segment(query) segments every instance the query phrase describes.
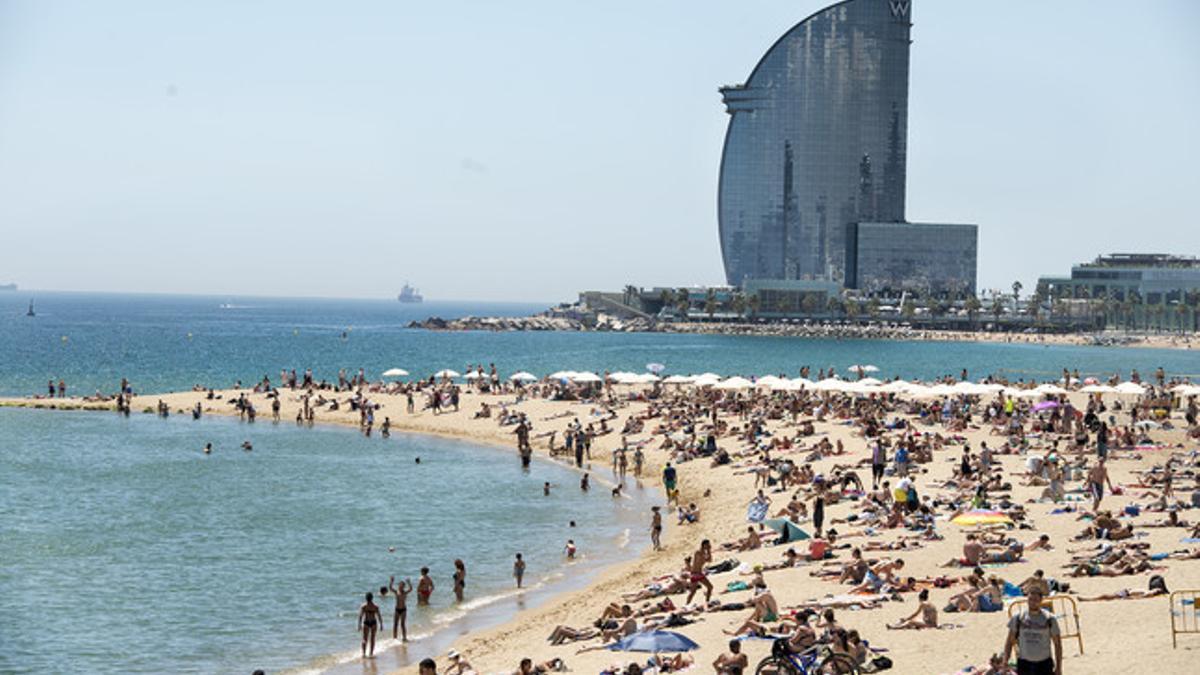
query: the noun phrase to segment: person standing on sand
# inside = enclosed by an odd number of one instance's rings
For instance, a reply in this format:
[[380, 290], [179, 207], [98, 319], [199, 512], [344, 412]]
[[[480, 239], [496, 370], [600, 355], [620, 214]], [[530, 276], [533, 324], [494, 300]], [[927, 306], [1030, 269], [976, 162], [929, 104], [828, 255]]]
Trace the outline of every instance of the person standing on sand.
[[464, 562], [460, 559], [454, 560], [455, 571], [453, 577], [453, 591], [458, 602], [462, 602], [464, 597], [466, 571]]
[[1096, 465], [1092, 467], [1089, 471], [1087, 479], [1089, 491], [1092, 497], [1094, 512], [1098, 510], [1104, 495], [1104, 488], [1106, 484], [1111, 492], [1112, 486], [1105, 464], [1106, 460], [1102, 457]]
[[523, 578], [526, 568], [526, 564], [521, 553], [517, 553], [515, 557], [515, 561], [513, 565], [513, 574], [518, 589], [522, 588]]
[[406, 579], [398, 586], [394, 585], [394, 576], [389, 579], [388, 590], [392, 593], [395, 598], [395, 605], [393, 623], [393, 639], [397, 639], [397, 629], [399, 629], [400, 635], [403, 642], [407, 642], [406, 618], [407, 612], [406, 600], [409, 593], [413, 591], [413, 586], [410, 580]]
[[420, 576], [417, 587], [417, 597], [419, 606], [427, 606], [435, 586], [429, 575], [429, 567], [422, 567]]
[[1009, 629], [1003, 653], [1003, 662], [1007, 663], [1015, 645], [1017, 652], [1017, 675], [1062, 675], [1062, 647], [1060, 629], [1056, 618], [1042, 606], [1043, 595], [1040, 589], [1032, 588], [1028, 596], [1028, 610], [1012, 617], [1009, 622]]
[[650, 531], [652, 544], [655, 551], [662, 551], [661, 538], [662, 527], [663, 529], [660, 507], [654, 506], [651, 507], [652, 513], [652, 521]]
[[642, 469], [644, 462], [644, 454], [640, 445], [635, 448], [633, 456], [634, 464], [634, 471], [635, 477], [640, 478], [642, 473]]
[[690, 587], [688, 596], [685, 604], [690, 604], [696, 592], [701, 586], [705, 587], [706, 603], [710, 601], [713, 590], [713, 586], [705, 574], [705, 566], [712, 562], [711, 542], [706, 539], [701, 542], [700, 547], [691, 558], [689, 583]]
[[357, 628], [362, 634], [362, 658], [368, 658], [368, 642], [370, 647], [370, 655], [373, 659], [377, 629], [382, 623], [379, 607], [373, 601], [373, 596], [371, 592], [366, 592], [365, 601], [361, 607], [358, 615]]
[[872, 448], [872, 489], [877, 489], [879, 481], [883, 480], [887, 461], [887, 456], [886, 449], [883, 444], [882, 440], [876, 440]]
[[668, 504], [673, 503], [675, 499], [676, 490], [677, 472], [670, 462], [667, 462], [662, 473], [662, 478]]

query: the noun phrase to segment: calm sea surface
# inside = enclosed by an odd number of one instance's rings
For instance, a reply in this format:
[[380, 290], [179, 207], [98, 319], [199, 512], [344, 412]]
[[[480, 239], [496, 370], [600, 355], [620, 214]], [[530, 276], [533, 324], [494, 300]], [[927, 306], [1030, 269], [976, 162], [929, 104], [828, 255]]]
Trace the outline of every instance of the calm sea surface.
[[[350, 430], [188, 419], [0, 409], [0, 672], [228, 672], [334, 666], [354, 654], [353, 618], [363, 591], [429, 564], [441, 588], [432, 610], [411, 613], [415, 634], [469, 628], [462, 614], [501, 616], [515, 607], [510, 578], [512, 555], [520, 549], [530, 560], [530, 577], [549, 591], [579, 579], [588, 567], [630, 555], [642, 544], [647, 496], [614, 503], [603, 489], [581, 496], [574, 472], [543, 462], [523, 474], [512, 452], [419, 436], [366, 439]], [[280, 368], [313, 369], [318, 377], [335, 378], [340, 368], [373, 376], [397, 366], [418, 374], [494, 361], [502, 372], [625, 369], [639, 371], [649, 362], [665, 363], [669, 371], [796, 375], [800, 366], [845, 368], [857, 362], [878, 365], [883, 375], [928, 378], [968, 369], [973, 378], [992, 373], [1047, 380], [1067, 367], [1095, 376], [1158, 368], [1200, 379], [1200, 355], [1185, 351], [994, 344], [885, 342], [648, 334], [502, 333], [433, 333], [403, 328], [408, 321], [429, 316], [526, 314], [542, 306], [239, 298], [36, 293], [36, 318], [24, 317], [30, 293], [0, 293], [0, 395], [43, 393], [48, 379], [66, 379], [72, 393], [111, 392], [124, 376], [142, 393], [278, 377]], [[451, 563], [460, 556], [469, 568], [468, 608], [449, 603]], [[562, 545], [574, 536], [588, 560], [572, 568], [562, 563]], [[560, 484], [551, 498], [541, 497], [541, 482]], [[419, 657], [437, 641], [432, 637], [409, 651]], [[218, 449], [208, 458], [199, 452], [206, 441]], [[236, 448], [247, 438], [255, 447], [249, 454]]]

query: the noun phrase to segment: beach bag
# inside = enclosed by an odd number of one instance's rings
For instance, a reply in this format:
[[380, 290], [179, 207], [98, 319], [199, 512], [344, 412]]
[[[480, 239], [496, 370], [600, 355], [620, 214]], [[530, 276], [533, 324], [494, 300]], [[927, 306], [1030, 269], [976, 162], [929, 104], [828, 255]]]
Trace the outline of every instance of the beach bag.
[[889, 657], [880, 655], [874, 658], [871, 662], [874, 671], [887, 670], [893, 667], [893, 662]]
[[775, 657], [786, 658], [790, 658], [790, 651], [787, 638], [777, 638], [772, 644], [771, 654]]

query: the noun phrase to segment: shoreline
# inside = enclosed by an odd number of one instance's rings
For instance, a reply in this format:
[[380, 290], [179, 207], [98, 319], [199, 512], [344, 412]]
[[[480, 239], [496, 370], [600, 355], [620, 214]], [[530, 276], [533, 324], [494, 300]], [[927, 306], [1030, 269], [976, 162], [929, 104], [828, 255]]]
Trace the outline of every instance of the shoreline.
[[[607, 652], [577, 653], [578, 643], [560, 647], [546, 645], [545, 636], [557, 625], [584, 626], [621, 593], [638, 590], [649, 579], [678, 572], [679, 561], [707, 537], [718, 544], [746, 534], [746, 501], [754, 492], [755, 479], [744, 460], [723, 468], [710, 468], [707, 460], [679, 464], [682, 503], [695, 502], [704, 515], [697, 525], [677, 526], [668, 514], [662, 553], [644, 548], [636, 558], [604, 567], [580, 589], [554, 594], [536, 607], [524, 608], [499, 625], [457, 636], [451, 647], [467, 656], [478, 672], [509, 672], [520, 658], [562, 657], [573, 672], [595, 672], [610, 664], [641, 660], [640, 656]], [[908, 598], [902, 605], [885, 602], [878, 611], [838, 610], [840, 616], [876, 645], [887, 648], [899, 672], [953, 672], [967, 663], [977, 664], [1002, 645], [1003, 614], [946, 614], [954, 631], [886, 631], [885, 623], [911, 613], [914, 603]], [[1089, 650], [1081, 655], [1068, 646], [1066, 669], [1072, 672], [1116, 672], [1146, 664], [1145, 653], [1122, 650], [1112, 638], [1131, 625], [1160, 625], [1166, 610], [1159, 601], [1080, 603], [1080, 614]], [[392, 430], [429, 433], [513, 449], [513, 438], [493, 420], [471, 420], [471, 410], [483, 401], [494, 405], [511, 396], [465, 393], [459, 414], [395, 416]], [[1036, 531], [1050, 534], [1055, 550], [1035, 553], [1007, 568], [988, 571], [1016, 582], [1042, 567], [1050, 577], [1064, 578], [1072, 536], [1083, 526], [1073, 517], [1054, 517], [1048, 504], [1029, 504]], [[842, 592], [837, 586], [809, 578], [810, 566], [767, 573], [781, 605], [793, 606]], [[1130, 482], [1136, 470], [1197, 447], [1178, 431], [1154, 433], [1165, 446], [1156, 451], [1114, 453], [1113, 482]], [[914, 575], [965, 574], [940, 570], [940, 562], [958, 554], [964, 530], [944, 522], [938, 524], [946, 539], [902, 552]], [[698, 664], [706, 664], [723, 650], [728, 638], [722, 631], [740, 625], [743, 614], [705, 613], [682, 631], [702, 646], [694, 655]], [[988, 425], [976, 425], [963, 431], [961, 440], [951, 441], [920, 469], [926, 494], [935, 494], [932, 481], [949, 478], [962, 443], [997, 442]], [[847, 456], [810, 460], [817, 472], [829, 471], [832, 462], [856, 462], [864, 457], [864, 438], [837, 417], [816, 423], [816, 434], [808, 442], [824, 439], [846, 443]], [[535, 422], [535, 433], [562, 427], [574, 414], [586, 420], [589, 405], [530, 398], [518, 407]], [[1157, 628], [1143, 637], [1155, 667], [1167, 671], [1184, 666], [1189, 651], [1170, 649], [1170, 634]], [[1145, 588], [1145, 575], [1133, 577], [1070, 579], [1073, 592], [1081, 594], [1111, 593], [1123, 588]], [[656, 446], [663, 435], [652, 427], [664, 419], [655, 417], [632, 441], [648, 436], [646, 486], [657, 485], [657, 470], [667, 453]], [[1041, 490], [1018, 483], [1026, 457], [1002, 454], [998, 460], [1014, 484], [1012, 499], [1024, 505]], [[1200, 587], [1200, 569], [1193, 563], [1171, 562], [1167, 579], [1172, 589]], [[777, 562], [780, 548], [765, 547], [745, 552], [715, 552], [715, 560], [733, 557], [748, 565]], [[175, 411], [205, 397], [201, 391], [137, 397], [135, 408], [162, 398]], [[1177, 550], [1179, 535], [1167, 529], [1147, 530], [1145, 542], [1158, 550]], [[620, 435], [610, 433], [593, 446], [593, 470], [600, 474]], [[0, 399], [0, 405], [60, 407], [63, 399]], [[611, 426], [620, 430], [622, 419], [646, 409], [646, 403], [623, 402]], [[357, 413], [320, 413], [317, 422], [356, 425]], [[766, 641], [743, 642], [753, 665], [770, 649]], [[399, 398], [370, 394], [386, 406], [375, 418], [404, 407]], [[733, 453], [746, 449], [736, 437], [723, 434], [720, 442]], [[217, 414], [229, 415], [234, 411], [222, 401], [204, 403]], [[712, 580], [719, 590], [739, 576], [722, 575]], [[292, 391], [282, 391], [286, 410], [296, 411]], [[1112, 509], [1131, 503], [1129, 496], [1111, 497]], [[734, 595], [713, 594], [724, 601], [749, 600], [735, 590]], [[775, 434], [789, 429], [788, 421], [769, 422]], [[874, 536], [853, 532], [852, 525], [836, 525], [849, 536]], [[943, 433], [942, 426], [919, 426], [923, 433]], [[939, 608], [952, 591], [935, 591]], [[544, 442], [534, 441], [535, 454], [547, 455]], [[1068, 396], [1078, 406], [1086, 396], [1075, 391]], [[413, 666], [379, 672], [416, 673]], [[840, 503], [830, 515], [841, 518], [847, 515]], [[1016, 531], [1012, 535], [1026, 541], [1035, 533]], [[876, 559], [898, 554], [874, 551], [868, 555]], [[739, 418], [723, 414], [721, 418], [736, 426]], [[855, 546], [875, 542], [864, 539], [849, 539]], [[92, 409], [111, 410], [112, 404], [94, 404]], [[444, 667], [444, 651], [432, 657]], [[787, 498], [774, 494], [777, 509]], [[354, 660], [344, 667], [359, 669], [361, 662]], [[259, 406], [262, 394], [251, 397]], [[1034, 449], [1047, 447], [1039, 440]], [[646, 538], [646, 531], [631, 534]]]

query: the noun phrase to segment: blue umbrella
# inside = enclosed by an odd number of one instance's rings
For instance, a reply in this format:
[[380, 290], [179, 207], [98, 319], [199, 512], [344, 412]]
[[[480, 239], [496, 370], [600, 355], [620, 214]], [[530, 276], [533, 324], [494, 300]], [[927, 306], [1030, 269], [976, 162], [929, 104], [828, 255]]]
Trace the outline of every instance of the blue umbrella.
[[613, 651], [668, 652], [681, 652], [696, 649], [700, 646], [685, 636], [675, 632], [654, 630], [632, 634], [611, 645], [609, 649]]
[[796, 541], [809, 539], [810, 535], [790, 520], [784, 518], [765, 519], [763, 523], [781, 535], [786, 534], [787, 541]]
[[657, 374], [661, 372], [666, 369], [666, 365], [659, 363], [650, 363], [646, 365], [646, 369], [652, 373]]

